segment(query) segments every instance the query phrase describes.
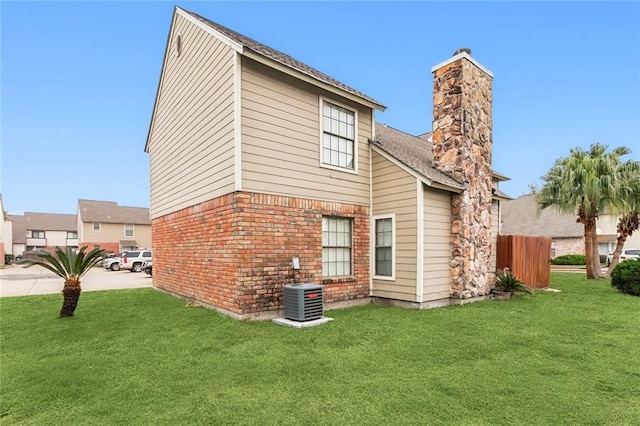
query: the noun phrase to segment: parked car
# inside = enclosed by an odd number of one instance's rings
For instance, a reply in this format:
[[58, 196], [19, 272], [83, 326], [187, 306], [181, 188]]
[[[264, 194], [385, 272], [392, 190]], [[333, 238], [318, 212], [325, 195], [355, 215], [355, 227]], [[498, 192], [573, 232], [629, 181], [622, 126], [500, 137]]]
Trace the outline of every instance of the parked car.
[[147, 274], [151, 276], [152, 276], [152, 261], [148, 261], [143, 264], [143, 271]]
[[[620, 255], [619, 260], [621, 262], [625, 260], [632, 259], [636, 259], [640, 258], [640, 249], [623, 249]], [[607, 257], [607, 265], [608, 267], [611, 263], [613, 257], [613, 253], [610, 252]]]
[[102, 264], [103, 267], [107, 270], [116, 271], [120, 270], [121, 266], [120, 267], [122, 260], [122, 254], [120, 253], [117, 253], [109, 255], [107, 257], [103, 259]]
[[123, 269], [127, 269], [133, 272], [141, 272], [144, 262], [151, 261], [152, 259], [152, 250], [137, 250], [135, 251], [131, 251], [123, 254], [122, 259], [120, 266]]

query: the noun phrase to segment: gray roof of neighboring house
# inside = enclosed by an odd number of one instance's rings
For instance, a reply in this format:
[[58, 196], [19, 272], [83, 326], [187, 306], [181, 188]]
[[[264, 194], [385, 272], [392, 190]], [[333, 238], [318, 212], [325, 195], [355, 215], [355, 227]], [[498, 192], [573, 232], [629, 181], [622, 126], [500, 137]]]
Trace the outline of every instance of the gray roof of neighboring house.
[[257, 53], [264, 57], [268, 58], [299, 72], [309, 76], [316, 80], [342, 90], [379, 106], [383, 109], [385, 108], [381, 103], [359, 91], [350, 87], [286, 54], [272, 48], [230, 29], [214, 22], [195, 13], [179, 8], [182, 10], [240, 45]]
[[518, 235], [537, 236], [557, 238], [571, 238], [584, 236], [584, 228], [582, 224], [576, 222], [577, 215], [560, 212], [553, 207], [546, 208], [538, 214], [537, 207], [536, 198], [534, 194], [529, 194], [510, 201], [506, 201], [502, 203], [502, 225], [501, 234], [506, 235]]
[[38, 213], [32, 212], [25, 212], [24, 215], [7, 215], [7, 219], [13, 223], [12, 230], [13, 243], [23, 244], [26, 243], [26, 230], [32, 230], [55, 231], [77, 231], [76, 215], [72, 214]]
[[25, 212], [24, 214], [26, 229], [31, 230], [60, 231], [77, 231], [77, 223], [75, 214], [36, 213], [32, 212]]
[[6, 218], [7, 220], [12, 222], [12, 240], [14, 244], [26, 244], [26, 221], [24, 216], [20, 215], [13, 215], [9, 214]]
[[132, 224], [151, 225], [149, 208], [118, 206], [117, 202], [88, 200], [80, 199], [78, 202], [78, 211], [82, 222], [118, 223], [119, 224]]

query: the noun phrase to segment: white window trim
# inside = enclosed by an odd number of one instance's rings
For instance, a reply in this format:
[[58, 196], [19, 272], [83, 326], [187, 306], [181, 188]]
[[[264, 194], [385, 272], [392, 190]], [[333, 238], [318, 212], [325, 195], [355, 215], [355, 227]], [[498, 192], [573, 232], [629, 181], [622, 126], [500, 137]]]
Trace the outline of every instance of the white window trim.
[[[376, 280], [395, 281], [396, 265], [396, 247], [397, 243], [396, 238], [396, 216], [394, 212], [390, 214], [372, 215], [371, 238], [371, 246], [372, 248], [371, 259], [374, 259], [371, 263], [371, 272], [372, 278]], [[382, 219], [392, 219], [392, 276], [383, 276], [375, 275], [377, 258], [376, 260], [376, 249], [375, 245], [376, 233], [376, 221]]]
[[[100, 232], [101, 230], [101, 222], [92, 222], [92, 231], [95, 232]], [[95, 227], [96, 223], [98, 225], [98, 229], [96, 231]]]
[[[318, 118], [319, 130], [319, 149], [320, 167], [324, 168], [358, 175], [359, 140], [358, 123], [358, 110], [335, 100], [319, 96], [319, 114]], [[354, 114], [354, 169], [344, 168], [323, 163], [323, 105], [325, 101], [353, 112]]]
[[[130, 238], [135, 237], [135, 224], [123, 224], [124, 232], [124, 237], [126, 237]], [[131, 225], [132, 227], [133, 234], [131, 235], [127, 235], [127, 225]]]
[[[333, 219], [341, 219], [349, 221], [351, 228], [350, 265], [351, 273], [346, 275], [329, 275], [325, 276], [323, 273], [323, 279], [339, 279], [347, 277], [355, 277], [355, 250], [354, 246], [355, 238], [354, 233], [355, 225], [355, 218], [340, 216], [323, 215], [322, 219], [326, 218]], [[338, 246], [325, 246], [321, 243], [321, 248], [324, 249], [325, 247], [330, 248], [338, 248]]]

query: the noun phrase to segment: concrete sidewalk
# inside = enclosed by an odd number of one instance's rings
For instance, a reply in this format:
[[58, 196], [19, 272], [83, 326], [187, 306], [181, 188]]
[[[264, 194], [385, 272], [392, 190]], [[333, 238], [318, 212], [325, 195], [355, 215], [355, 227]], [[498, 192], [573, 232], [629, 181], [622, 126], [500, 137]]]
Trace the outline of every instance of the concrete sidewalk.
[[[61, 293], [64, 281], [49, 271], [39, 266], [34, 266], [27, 268], [17, 265], [13, 265], [0, 270], [0, 297], [22, 296]], [[81, 278], [82, 291], [92, 291], [152, 287], [152, 278], [143, 272], [139, 273], [134, 273], [127, 271], [110, 271], [98, 266], [96, 266]]]

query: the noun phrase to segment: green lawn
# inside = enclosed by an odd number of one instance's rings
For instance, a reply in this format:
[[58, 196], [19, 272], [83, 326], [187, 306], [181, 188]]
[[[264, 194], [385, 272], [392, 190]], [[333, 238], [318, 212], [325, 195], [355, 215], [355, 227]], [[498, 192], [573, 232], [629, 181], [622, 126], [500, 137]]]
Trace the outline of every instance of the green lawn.
[[99, 425], [268, 424], [272, 425], [503, 424], [613, 424], [639, 424], [640, 416], [640, 299], [616, 292], [607, 281], [588, 282], [581, 274], [553, 273], [551, 285], [562, 293], [538, 293], [506, 302], [490, 301], [461, 306], [419, 311], [371, 305], [327, 312], [335, 320], [318, 328], [292, 329], [265, 322], [240, 322], [151, 289], [83, 293], [74, 319], [57, 320], [61, 295], [0, 298], [1, 343], [0, 376], [0, 425], [45, 425]]

